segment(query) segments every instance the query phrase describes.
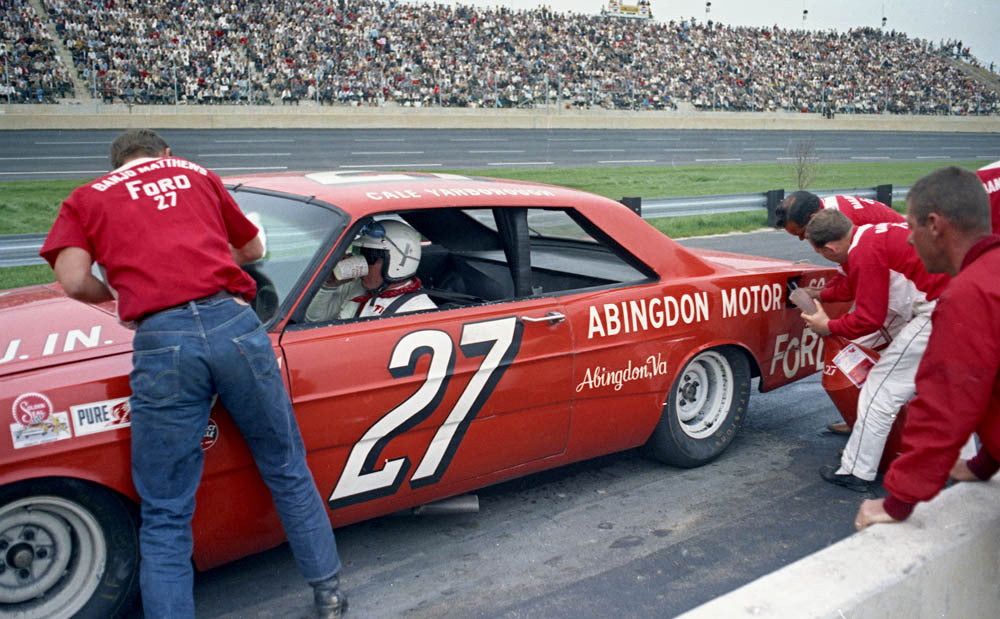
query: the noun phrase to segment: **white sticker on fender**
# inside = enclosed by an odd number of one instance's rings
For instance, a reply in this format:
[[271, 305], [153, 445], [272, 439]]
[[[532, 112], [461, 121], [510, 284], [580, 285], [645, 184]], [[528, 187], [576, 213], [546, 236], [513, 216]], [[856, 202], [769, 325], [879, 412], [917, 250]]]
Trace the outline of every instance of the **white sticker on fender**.
[[91, 434], [124, 428], [130, 426], [130, 416], [129, 397], [110, 400], [95, 402], [80, 405], [70, 406], [70, 412], [76, 436]]
[[24, 393], [15, 400], [12, 407], [12, 412], [15, 422], [10, 425], [13, 447], [17, 449], [67, 439], [72, 437], [67, 414], [63, 412], [54, 412], [51, 400], [43, 394], [37, 393]]

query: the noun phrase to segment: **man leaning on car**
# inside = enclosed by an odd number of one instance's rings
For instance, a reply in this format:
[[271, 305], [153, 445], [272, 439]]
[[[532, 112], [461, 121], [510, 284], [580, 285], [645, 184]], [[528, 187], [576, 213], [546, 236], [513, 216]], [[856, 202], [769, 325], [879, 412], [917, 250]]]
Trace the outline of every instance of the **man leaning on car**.
[[[99, 303], [117, 298], [119, 320], [136, 325], [130, 381], [132, 478], [141, 499], [140, 581], [145, 617], [194, 618], [191, 518], [204, 460], [200, 444], [216, 394], [239, 427], [271, 492], [298, 566], [313, 587], [316, 612], [319, 617], [340, 617], [348, 602], [338, 586], [341, 564], [326, 509], [306, 464], [304, 447], [269, 339], [247, 301], [255, 297], [256, 283], [239, 266], [259, 259], [266, 253], [260, 230], [243, 215], [217, 175], [192, 162], [172, 156], [168, 144], [152, 130], [128, 130], [111, 143], [111, 161], [114, 171], [77, 189], [65, 200], [41, 250], [67, 295], [84, 303]], [[94, 261], [106, 270], [107, 285], [91, 273]]]

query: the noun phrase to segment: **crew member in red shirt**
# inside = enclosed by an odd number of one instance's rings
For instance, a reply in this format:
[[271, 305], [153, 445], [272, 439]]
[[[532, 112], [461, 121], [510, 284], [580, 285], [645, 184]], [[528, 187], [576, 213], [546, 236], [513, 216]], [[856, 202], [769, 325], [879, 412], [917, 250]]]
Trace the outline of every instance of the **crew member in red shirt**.
[[[339, 617], [347, 604], [337, 578], [341, 566], [327, 510], [307, 466], [304, 447], [269, 337], [248, 302], [255, 294], [255, 281], [238, 266], [264, 257], [265, 248], [257, 227], [248, 220], [215, 174], [194, 163], [172, 156], [166, 142], [151, 130], [127, 130], [111, 144], [113, 172], [74, 190], [62, 206], [40, 253], [54, 269], [56, 277], [69, 297], [88, 303], [106, 302], [117, 296], [120, 320], [138, 325], [133, 340], [133, 368], [130, 378], [132, 480], [141, 499], [140, 583], [145, 617], [194, 619], [191, 521], [204, 458], [201, 442], [216, 394], [239, 428], [270, 491], [300, 570], [314, 588], [316, 612], [319, 617]], [[94, 261], [106, 270], [107, 285], [91, 273]]]
[[1000, 161], [997, 161], [981, 168], [976, 173], [984, 187], [989, 198], [989, 203], [991, 214], [992, 233], [996, 234], [1000, 234]]
[[811, 192], [800, 190], [788, 195], [775, 210], [775, 227], [783, 229], [801, 240], [805, 240], [805, 229], [812, 217], [821, 210], [833, 208], [843, 213], [856, 226], [881, 223], [905, 223], [905, 218], [887, 205], [872, 199], [843, 195], [837, 195], [820, 198]]
[[[989, 480], [1000, 468], [1000, 340], [995, 319], [1000, 312], [1000, 236], [991, 235], [990, 203], [976, 175], [962, 168], [950, 167], [935, 171], [914, 184], [907, 197], [910, 240], [929, 272], [950, 274], [954, 278], [940, 297], [932, 316], [933, 331], [916, 376], [916, 397], [910, 402], [903, 434], [903, 454], [892, 463], [883, 483], [889, 494], [885, 499], [863, 501], [854, 523], [859, 531], [873, 523], [906, 520], [917, 502], [931, 500], [944, 486], [949, 476], [960, 481]], [[983, 444], [976, 456], [966, 461], [959, 458], [960, 450], [975, 430]]]
[[[857, 418], [839, 464], [824, 466], [820, 472], [824, 480], [858, 491], [866, 491], [876, 476], [884, 445], [898, 410], [913, 395], [915, 373], [931, 330], [930, 314], [937, 298], [948, 282], [948, 275], [928, 274], [912, 246], [907, 243], [908, 230], [905, 224], [879, 224], [856, 227], [841, 211], [826, 209], [812, 217], [805, 234], [818, 253], [827, 259], [843, 265], [855, 304], [854, 310], [839, 318], [830, 320], [820, 305], [816, 314], [802, 315], [810, 329], [822, 336], [833, 334], [850, 339], [858, 338], [882, 328], [890, 308], [891, 290], [896, 289], [900, 297], [913, 299], [909, 307], [899, 308], [907, 317], [905, 324], [871, 369], [859, 395]], [[824, 289], [820, 297], [823, 301], [833, 300], [833, 290]]]
[[[781, 228], [801, 240], [805, 240], [805, 229], [812, 217], [826, 209], [840, 210], [855, 226], [883, 223], [905, 223], [904, 217], [885, 204], [875, 200], [847, 195], [837, 195], [821, 198], [808, 191], [802, 190], [790, 193], [776, 209], [776, 227]], [[905, 289], [891, 289], [888, 312], [882, 328], [855, 340], [860, 344], [877, 349], [884, 348], [898, 333], [908, 319], [908, 309], [914, 300], [908, 296]], [[820, 298], [820, 293], [826, 289], [825, 300], [849, 301], [853, 299], [853, 293], [842, 271], [825, 283], [824, 288], [806, 289], [813, 298]], [[840, 434], [850, 434], [850, 428], [846, 423], [839, 422], [827, 425], [829, 431]]]

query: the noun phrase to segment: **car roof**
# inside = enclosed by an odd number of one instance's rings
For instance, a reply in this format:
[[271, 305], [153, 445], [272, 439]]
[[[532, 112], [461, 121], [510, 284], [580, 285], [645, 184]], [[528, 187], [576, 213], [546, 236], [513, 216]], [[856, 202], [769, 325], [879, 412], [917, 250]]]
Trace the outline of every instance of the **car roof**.
[[230, 176], [223, 179], [226, 184], [235, 187], [250, 188], [308, 197], [337, 206], [355, 218], [380, 211], [437, 208], [448, 206], [476, 207], [521, 206], [542, 207], [607, 208], [628, 210], [622, 204], [595, 194], [563, 187], [516, 180], [443, 174], [406, 172], [334, 171]]

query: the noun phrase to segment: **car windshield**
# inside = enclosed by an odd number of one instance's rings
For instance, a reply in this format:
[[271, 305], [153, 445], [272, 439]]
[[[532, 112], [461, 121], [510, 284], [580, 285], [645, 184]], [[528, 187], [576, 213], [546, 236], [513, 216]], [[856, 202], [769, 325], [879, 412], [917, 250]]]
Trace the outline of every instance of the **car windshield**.
[[244, 267], [257, 281], [259, 295], [253, 306], [264, 323], [280, 314], [277, 310], [305, 284], [305, 276], [312, 273], [322, 257], [323, 250], [329, 247], [329, 239], [339, 235], [348, 221], [347, 215], [330, 205], [314, 202], [308, 203], [299, 198], [258, 192], [240, 188], [230, 191], [244, 213], [264, 230], [266, 246], [265, 258]]

